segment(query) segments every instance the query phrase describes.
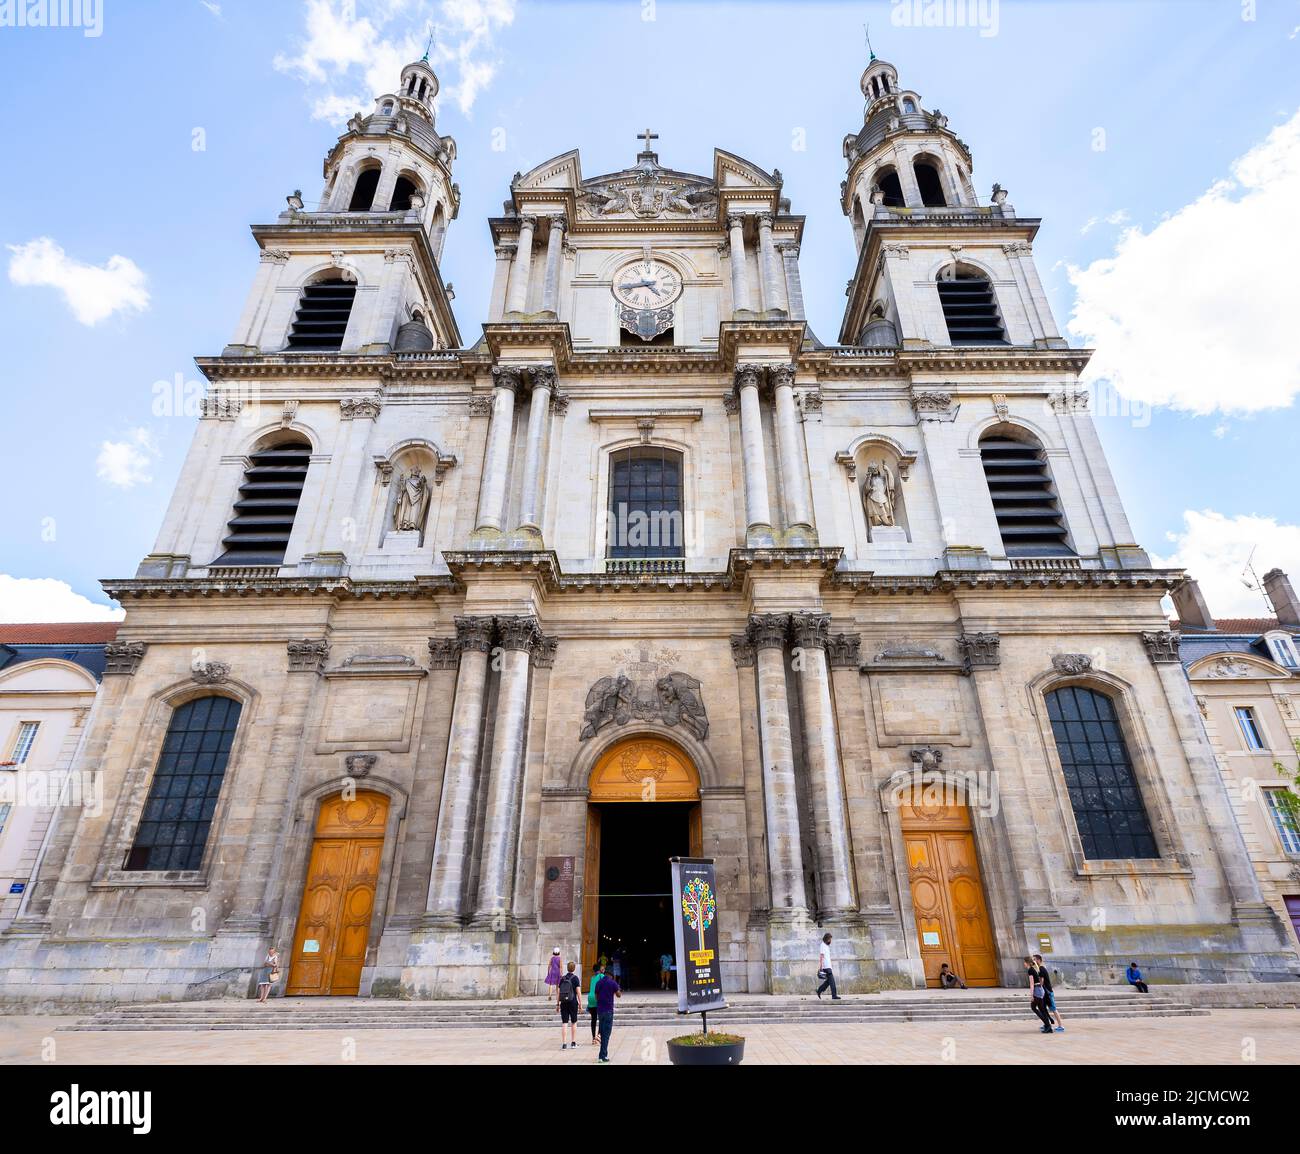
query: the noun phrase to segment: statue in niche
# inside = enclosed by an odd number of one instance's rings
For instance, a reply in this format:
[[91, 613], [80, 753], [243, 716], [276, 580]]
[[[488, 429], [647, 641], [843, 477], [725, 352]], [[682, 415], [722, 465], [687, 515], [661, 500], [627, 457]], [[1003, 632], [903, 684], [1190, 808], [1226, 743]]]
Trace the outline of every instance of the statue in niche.
[[897, 524], [895, 508], [897, 485], [897, 478], [884, 459], [867, 463], [862, 497], [864, 506], [870, 526], [893, 527]]
[[401, 478], [393, 519], [394, 528], [399, 531], [422, 531], [429, 504], [429, 495], [428, 480], [422, 473], [417, 464]]

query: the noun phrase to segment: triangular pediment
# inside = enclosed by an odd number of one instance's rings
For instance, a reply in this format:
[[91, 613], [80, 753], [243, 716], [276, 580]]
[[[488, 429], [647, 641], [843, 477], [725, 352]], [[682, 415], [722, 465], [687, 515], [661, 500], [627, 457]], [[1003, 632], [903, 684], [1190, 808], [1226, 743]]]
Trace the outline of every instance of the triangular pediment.
[[721, 189], [750, 189], [768, 191], [775, 191], [779, 186], [776, 176], [768, 173], [745, 159], [717, 148], [714, 155], [714, 183]]
[[577, 189], [582, 182], [578, 149], [574, 149], [544, 162], [526, 173], [518, 175], [512, 182], [512, 189], [517, 192], [522, 191], [570, 189]]

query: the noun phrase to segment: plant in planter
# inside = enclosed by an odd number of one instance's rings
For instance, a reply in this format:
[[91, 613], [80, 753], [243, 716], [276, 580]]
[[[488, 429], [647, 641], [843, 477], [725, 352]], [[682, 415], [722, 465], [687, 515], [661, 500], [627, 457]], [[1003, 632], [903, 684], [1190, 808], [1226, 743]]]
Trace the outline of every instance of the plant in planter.
[[743, 1061], [745, 1040], [742, 1036], [714, 1031], [687, 1034], [669, 1039], [667, 1044], [671, 1063], [675, 1065], [724, 1065], [739, 1064]]

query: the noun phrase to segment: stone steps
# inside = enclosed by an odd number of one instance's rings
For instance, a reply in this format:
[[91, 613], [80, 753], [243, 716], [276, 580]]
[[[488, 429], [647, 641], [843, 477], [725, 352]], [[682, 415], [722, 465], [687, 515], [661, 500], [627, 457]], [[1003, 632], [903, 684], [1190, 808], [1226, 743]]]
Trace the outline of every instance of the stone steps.
[[[321, 1006], [316, 998], [260, 1004], [250, 1002], [127, 1005], [102, 1012], [62, 1029], [77, 1031], [331, 1030], [510, 1028], [555, 1028], [559, 1021], [551, 1006], [540, 1002], [531, 1005], [379, 1002], [355, 1002], [339, 1007]], [[947, 995], [942, 1000], [849, 998], [840, 1003], [781, 1000], [739, 1003], [717, 1013], [715, 1021], [727, 1027], [759, 1024], [806, 1025], [918, 1022], [1034, 1021], [1023, 996], [982, 997], [963, 1000]], [[1066, 1020], [1204, 1016], [1210, 1012], [1169, 998], [1096, 995], [1062, 1000], [1062, 1012]], [[672, 1002], [619, 1004], [615, 1017], [620, 1026], [671, 1026], [683, 1022]]]

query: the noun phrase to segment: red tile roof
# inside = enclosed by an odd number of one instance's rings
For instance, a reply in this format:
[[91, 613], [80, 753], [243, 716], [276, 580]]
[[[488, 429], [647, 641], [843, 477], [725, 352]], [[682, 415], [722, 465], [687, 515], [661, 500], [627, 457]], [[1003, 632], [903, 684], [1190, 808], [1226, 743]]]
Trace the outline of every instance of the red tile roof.
[[114, 640], [120, 627], [120, 622], [89, 622], [85, 623], [60, 623], [0, 624], [0, 644], [102, 644]]
[[1278, 622], [1275, 617], [1268, 618], [1235, 618], [1215, 619], [1215, 627], [1219, 633], [1250, 633], [1258, 635], [1278, 628]]

